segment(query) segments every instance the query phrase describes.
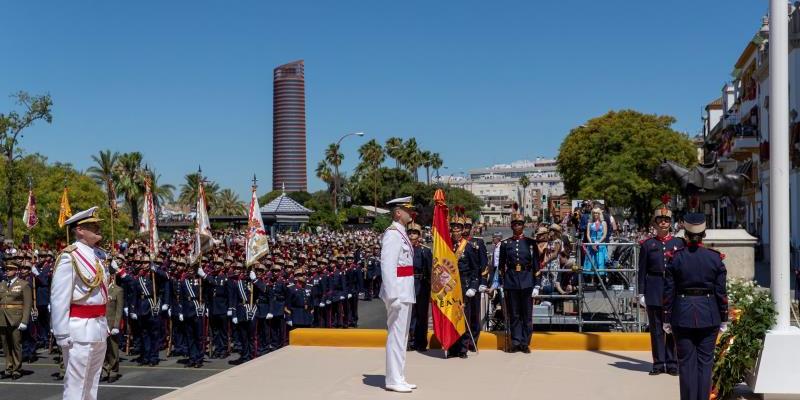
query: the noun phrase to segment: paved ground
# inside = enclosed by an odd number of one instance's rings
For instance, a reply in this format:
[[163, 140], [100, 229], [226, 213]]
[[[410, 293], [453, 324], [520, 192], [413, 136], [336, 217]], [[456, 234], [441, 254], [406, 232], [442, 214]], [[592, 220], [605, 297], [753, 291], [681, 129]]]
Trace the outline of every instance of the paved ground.
[[667, 375], [653, 377], [647, 376], [649, 353], [643, 352], [534, 351], [531, 355], [505, 353], [498, 351], [485, 351], [466, 359], [443, 359], [441, 350], [422, 354], [414, 352], [408, 353], [407, 380], [420, 386], [414, 393], [402, 396], [384, 390], [384, 349], [305, 347], [288, 347], [271, 355], [222, 373], [212, 379], [201, 381], [181, 390], [169, 393], [163, 399], [217, 400], [222, 398], [243, 399], [264, 397], [263, 387], [268, 387], [270, 398], [327, 399], [382, 399], [386, 398], [443, 399], [492, 399], [501, 394], [506, 399], [552, 398], [565, 399], [607, 399], [622, 400], [631, 399], [672, 400], [678, 398], [678, 378]]

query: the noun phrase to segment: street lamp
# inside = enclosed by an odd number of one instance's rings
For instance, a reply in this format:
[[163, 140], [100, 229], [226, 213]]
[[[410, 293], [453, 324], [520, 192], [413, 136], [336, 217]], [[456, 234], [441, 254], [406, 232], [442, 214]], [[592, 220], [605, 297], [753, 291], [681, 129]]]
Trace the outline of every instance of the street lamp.
[[[339, 196], [338, 198], [339, 190], [339, 184], [340, 178], [339, 174], [338, 165], [342, 160], [338, 160], [338, 162], [334, 164], [335, 172], [334, 192], [335, 206], [334, 213], [338, 216], [338, 208]], [[340, 147], [340, 143], [346, 138], [350, 136], [358, 136], [360, 137], [366, 134], [363, 132], [353, 132], [355, 133], [350, 133], [343, 136], [337, 141], [335, 151], [339, 152]]]

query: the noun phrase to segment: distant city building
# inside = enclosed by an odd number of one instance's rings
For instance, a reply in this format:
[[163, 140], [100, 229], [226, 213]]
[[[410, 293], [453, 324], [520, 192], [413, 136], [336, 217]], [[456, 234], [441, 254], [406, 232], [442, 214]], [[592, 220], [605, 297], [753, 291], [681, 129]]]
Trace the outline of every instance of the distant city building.
[[[449, 176], [438, 177], [438, 182], [464, 188], [472, 193], [484, 202], [480, 215], [481, 222], [491, 224], [503, 224], [508, 223], [513, 204], [517, 203], [521, 212], [527, 217], [549, 218], [549, 198], [564, 195], [564, 185], [557, 168], [556, 159], [538, 158], [534, 160], [517, 161], [510, 164], [501, 164], [486, 168], [473, 169], [469, 171], [469, 177]], [[526, 188], [521, 187], [520, 180], [523, 176], [527, 176], [530, 183]]]
[[282, 65], [274, 69], [273, 94], [273, 151], [272, 186], [273, 190], [280, 190], [285, 187], [285, 191], [307, 191], [306, 132], [305, 90], [304, 77], [304, 63], [302, 59], [288, 64]]

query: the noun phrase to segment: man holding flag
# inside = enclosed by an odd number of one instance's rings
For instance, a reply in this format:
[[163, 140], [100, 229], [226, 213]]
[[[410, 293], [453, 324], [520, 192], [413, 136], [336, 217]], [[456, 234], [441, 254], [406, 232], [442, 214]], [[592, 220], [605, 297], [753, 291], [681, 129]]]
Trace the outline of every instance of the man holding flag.
[[386, 346], [386, 367], [385, 386], [386, 390], [404, 393], [409, 393], [417, 386], [406, 382], [405, 373], [406, 349], [409, 331], [411, 308], [415, 301], [413, 269], [413, 248], [411, 242], [406, 233], [406, 226], [412, 219], [413, 206], [410, 196], [392, 200], [387, 203], [392, 209], [392, 215], [393, 223], [387, 228], [382, 237], [381, 262], [381, 270], [383, 281], [379, 296], [386, 304], [388, 334]]

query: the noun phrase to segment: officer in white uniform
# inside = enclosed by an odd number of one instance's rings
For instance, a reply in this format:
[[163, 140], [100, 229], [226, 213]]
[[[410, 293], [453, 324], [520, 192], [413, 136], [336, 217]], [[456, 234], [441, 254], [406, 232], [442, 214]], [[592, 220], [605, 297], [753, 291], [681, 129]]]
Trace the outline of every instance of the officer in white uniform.
[[382, 237], [381, 250], [381, 273], [383, 280], [379, 296], [386, 304], [388, 334], [386, 346], [386, 367], [385, 386], [386, 390], [404, 393], [411, 392], [417, 386], [407, 382], [405, 378], [405, 371], [406, 351], [412, 306], [415, 302], [413, 259], [413, 249], [412, 244], [406, 233], [406, 225], [413, 220], [411, 215], [413, 208], [411, 196], [392, 200], [387, 203], [392, 209], [392, 215], [393, 223], [387, 228]]
[[110, 332], [105, 315], [108, 296], [109, 273], [104, 265], [105, 253], [96, 246], [101, 240], [98, 212], [97, 206], [76, 214], [66, 221], [77, 241], [65, 248], [58, 257], [51, 284], [51, 324], [54, 336], [64, 355], [65, 372], [63, 400], [92, 399], [97, 399], [98, 384], [106, 350], [106, 340]]

